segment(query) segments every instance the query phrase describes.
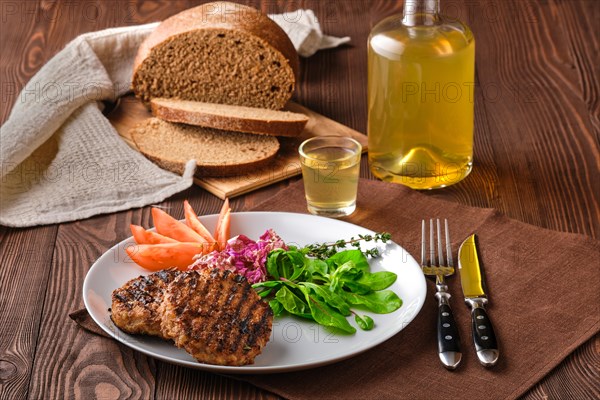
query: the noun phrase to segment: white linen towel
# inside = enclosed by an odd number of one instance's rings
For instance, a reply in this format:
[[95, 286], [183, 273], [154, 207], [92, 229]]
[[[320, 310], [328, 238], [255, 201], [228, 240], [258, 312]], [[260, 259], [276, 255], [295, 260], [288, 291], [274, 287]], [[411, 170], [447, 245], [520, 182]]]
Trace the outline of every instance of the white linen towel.
[[[24, 227], [66, 222], [87, 218], [98, 214], [114, 212], [159, 202], [191, 186], [195, 167], [193, 160], [187, 163], [183, 176], [162, 170], [127, 145], [101, 112], [101, 100], [113, 101], [128, 92], [131, 84], [132, 66], [139, 45], [159, 23], [138, 26], [115, 28], [84, 34], [76, 38], [54, 57], [30, 80], [17, 99], [8, 119], [0, 129], [0, 224], [13, 227]], [[269, 16], [284, 29], [301, 55], [310, 56], [319, 49], [334, 47], [347, 42], [349, 38], [334, 38], [322, 34], [318, 21], [311, 10], [298, 10], [297, 12]]]
[[341, 38], [325, 35], [322, 33], [320, 25], [317, 18], [312, 10], [307, 10], [302, 9], [292, 12], [287, 12], [282, 14], [270, 15], [268, 16], [279, 25], [286, 33], [290, 38], [300, 56], [309, 57], [316, 53], [319, 50], [337, 47], [343, 44], [350, 42], [350, 37], [345, 37]]

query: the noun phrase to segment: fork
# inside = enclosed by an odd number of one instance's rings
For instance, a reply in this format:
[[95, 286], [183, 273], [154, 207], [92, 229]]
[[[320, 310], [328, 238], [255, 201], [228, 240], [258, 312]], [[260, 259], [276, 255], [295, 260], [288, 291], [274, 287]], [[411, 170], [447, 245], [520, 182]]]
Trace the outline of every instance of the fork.
[[434, 226], [433, 219], [429, 219], [429, 260], [427, 260], [426, 253], [426, 221], [422, 219], [421, 265], [423, 272], [426, 276], [434, 276], [436, 281], [436, 292], [435, 296], [438, 301], [437, 336], [439, 357], [443, 365], [449, 370], [453, 370], [458, 366], [461, 361], [462, 355], [460, 348], [460, 340], [457, 328], [449, 302], [451, 295], [447, 292], [448, 288], [445, 282], [445, 278], [453, 275], [455, 270], [452, 256], [452, 252], [447, 219], [444, 220], [446, 251], [446, 255], [447, 263], [445, 263], [443, 254], [440, 222], [437, 218], [437, 256], [438, 260], [436, 265], [436, 251], [434, 243]]

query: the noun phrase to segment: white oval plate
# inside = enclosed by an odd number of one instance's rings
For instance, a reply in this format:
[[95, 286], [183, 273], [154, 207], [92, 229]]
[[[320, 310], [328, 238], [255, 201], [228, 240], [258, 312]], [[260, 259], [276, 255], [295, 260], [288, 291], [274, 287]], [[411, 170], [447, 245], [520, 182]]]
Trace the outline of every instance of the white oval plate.
[[[376, 326], [370, 331], [363, 331], [358, 328], [354, 335], [335, 333], [311, 321], [288, 316], [275, 318], [270, 340], [253, 365], [238, 367], [211, 365], [198, 362], [182, 349], [177, 348], [170, 342], [147, 336], [129, 335], [118, 329], [110, 318], [111, 295], [114, 290], [136, 276], [150, 274], [131, 261], [124, 249], [135, 242], [130, 238], [116, 245], [105, 253], [93, 264], [84, 281], [83, 292], [85, 306], [93, 319], [104, 331], [125, 345], [152, 357], [175, 364], [214, 372], [240, 374], [287, 372], [321, 366], [351, 357], [367, 350], [389, 339], [407, 326], [419, 312], [424, 302], [426, 294], [425, 280], [418, 264], [409, 253], [395, 243], [378, 244], [383, 256], [370, 261], [372, 272], [384, 270], [395, 272], [399, 277], [390, 288], [404, 301], [402, 307], [393, 313], [381, 315], [360, 311], [373, 317]], [[345, 222], [311, 215], [276, 212], [245, 212], [232, 214], [231, 235], [244, 234], [255, 240], [269, 228], [273, 228], [287, 244], [304, 245], [319, 242], [330, 242], [372, 232], [359, 226]], [[217, 215], [210, 215], [199, 218], [211, 232], [216, 224]], [[353, 318], [349, 317], [350, 323], [356, 327]], [[375, 246], [371, 243], [362, 249]]]

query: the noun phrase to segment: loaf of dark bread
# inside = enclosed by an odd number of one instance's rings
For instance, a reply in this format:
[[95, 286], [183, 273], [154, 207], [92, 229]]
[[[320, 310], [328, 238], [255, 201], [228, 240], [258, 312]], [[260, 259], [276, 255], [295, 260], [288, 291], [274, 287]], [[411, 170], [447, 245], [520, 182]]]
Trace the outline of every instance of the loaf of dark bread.
[[152, 98], [159, 97], [262, 108], [281, 109], [292, 96], [298, 71], [298, 56], [289, 38], [281, 28], [264, 14], [254, 8], [227, 2], [213, 2], [189, 9], [173, 16], [162, 22], [140, 46], [133, 68], [132, 87], [136, 95], [148, 106]]

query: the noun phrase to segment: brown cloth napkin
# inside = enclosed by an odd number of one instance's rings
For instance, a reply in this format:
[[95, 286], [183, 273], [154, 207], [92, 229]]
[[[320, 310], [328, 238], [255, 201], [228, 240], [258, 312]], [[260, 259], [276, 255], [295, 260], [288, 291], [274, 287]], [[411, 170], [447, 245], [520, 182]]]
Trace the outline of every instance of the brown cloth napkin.
[[[497, 334], [501, 354], [499, 362], [494, 368], [485, 369], [478, 363], [472, 343], [469, 311], [462, 299], [459, 278], [454, 276], [449, 282], [451, 300], [461, 337], [464, 361], [455, 372], [446, 371], [439, 362], [437, 354], [436, 327], [437, 303], [433, 296], [435, 290], [433, 282], [428, 281], [428, 296], [422, 310], [412, 323], [391, 339], [369, 351], [345, 361], [328, 366], [292, 373], [235, 377], [290, 399], [428, 399], [440, 397], [466, 399], [513, 399], [524, 393], [556, 366], [571, 352], [598, 332], [600, 327], [598, 287], [600, 278], [597, 261], [600, 257], [600, 242], [584, 236], [546, 230], [506, 218], [494, 210], [474, 208], [436, 199], [401, 186], [375, 181], [360, 180], [357, 212], [345, 220], [378, 232], [389, 231], [394, 240], [414, 255], [420, 254], [420, 230], [422, 218], [449, 218], [455, 256], [461, 241], [474, 232], [479, 236], [480, 254], [485, 270], [490, 299], [488, 310]], [[303, 185], [300, 181], [258, 206], [255, 210], [272, 211], [306, 212]]]

